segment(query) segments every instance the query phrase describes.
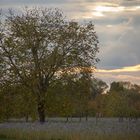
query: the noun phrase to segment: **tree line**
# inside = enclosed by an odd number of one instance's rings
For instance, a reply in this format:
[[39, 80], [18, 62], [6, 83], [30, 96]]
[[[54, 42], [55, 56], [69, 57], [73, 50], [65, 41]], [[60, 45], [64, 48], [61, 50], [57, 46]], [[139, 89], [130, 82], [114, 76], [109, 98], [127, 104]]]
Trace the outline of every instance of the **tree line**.
[[[101, 80], [93, 78], [89, 80], [85, 75], [80, 75], [78, 79], [73, 78], [70, 76], [64, 77], [54, 82], [54, 84], [48, 89], [48, 93], [45, 98], [45, 107], [46, 109], [45, 116], [50, 117], [66, 117], [68, 122], [68, 117], [77, 117], [79, 118], [84, 117], [88, 118], [89, 117], [95, 117], [97, 113], [102, 114], [102, 117], [122, 117], [131, 118], [136, 117], [134, 118], [140, 117], [140, 85], [134, 85], [129, 82], [112, 82], [110, 86], [110, 90], [106, 91], [108, 87], [106, 83]], [[12, 118], [22, 119], [24, 118], [27, 122], [29, 118], [33, 121], [38, 120], [37, 103], [36, 99], [32, 93], [22, 85], [18, 85], [8, 85], [1, 90], [0, 95], [0, 120], [6, 121]]]

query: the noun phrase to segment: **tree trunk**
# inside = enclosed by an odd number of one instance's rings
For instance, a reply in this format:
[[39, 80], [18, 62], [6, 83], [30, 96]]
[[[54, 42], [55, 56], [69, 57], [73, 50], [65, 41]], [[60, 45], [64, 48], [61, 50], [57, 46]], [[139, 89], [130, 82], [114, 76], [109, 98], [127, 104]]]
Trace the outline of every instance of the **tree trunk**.
[[79, 121], [81, 122], [82, 118], [80, 115]]
[[88, 115], [86, 115], [86, 121], [88, 121]]
[[43, 88], [42, 89], [40, 85], [40, 88], [35, 87], [33, 88], [33, 92], [36, 96], [37, 106], [38, 115], [40, 123], [44, 123], [45, 121], [45, 94], [46, 90], [45, 92], [42, 90]]
[[66, 120], [67, 123], [69, 121], [69, 117], [67, 115]]
[[86, 111], [86, 121], [88, 121], [88, 111]]
[[45, 101], [43, 100], [41, 101], [39, 101], [38, 104], [38, 111], [39, 119], [40, 123], [44, 123], [45, 121]]
[[27, 123], [29, 118], [28, 114], [26, 114], [25, 119], [25, 120]]

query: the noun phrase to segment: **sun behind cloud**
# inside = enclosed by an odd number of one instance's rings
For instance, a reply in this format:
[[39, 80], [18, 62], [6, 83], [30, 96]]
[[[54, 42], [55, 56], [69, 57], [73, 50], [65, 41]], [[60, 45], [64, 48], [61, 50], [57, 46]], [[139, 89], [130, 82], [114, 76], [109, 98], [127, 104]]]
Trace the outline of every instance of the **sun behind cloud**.
[[120, 5], [116, 3], [109, 3], [105, 2], [107, 3], [103, 2], [96, 2], [92, 9], [93, 9], [92, 15], [94, 16], [101, 17], [105, 16], [107, 13], [111, 13], [122, 12], [136, 11], [140, 10], [140, 5], [134, 6], [127, 6], [127, 7]]
[[115, 7], [107, 6], [100, 6], [100, 5], [96, 7], [95, 10], [95, 11], [102, 12], [119, 12], [124, 10], [124, 7], [122, 6]]

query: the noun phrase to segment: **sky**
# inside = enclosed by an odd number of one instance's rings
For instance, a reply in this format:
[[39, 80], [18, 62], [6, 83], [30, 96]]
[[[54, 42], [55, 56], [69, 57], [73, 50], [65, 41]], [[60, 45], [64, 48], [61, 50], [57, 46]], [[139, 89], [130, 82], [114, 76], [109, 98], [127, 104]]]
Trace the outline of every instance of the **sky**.
[[100, 52], [98, 56], [101, 60], [97, 66], [97, 69], [94, 76], [100, 78], [108, 83], [115, 81], [129, 81], [133, 83], [140, 84], [140, 0], [0, 0], [0, 8], [5, 12], [10, 8], [16, 9], [20, 11], [24, 6], [33, 7], [35, 6], [53, 8], [58, 8], [64, 11], [64, 13], [67, 17], [67, 18], [75, 20], [80, 22], [83, 21], [92, 21], [95, 25], [95, 29], [99, 38], [99, 42]]

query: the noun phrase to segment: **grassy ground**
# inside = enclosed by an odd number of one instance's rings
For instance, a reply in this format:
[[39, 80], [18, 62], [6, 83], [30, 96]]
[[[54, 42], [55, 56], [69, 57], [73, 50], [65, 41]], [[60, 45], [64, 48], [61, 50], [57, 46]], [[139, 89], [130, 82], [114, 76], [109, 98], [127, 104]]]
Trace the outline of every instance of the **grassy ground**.
[[0, 123], [0, 140], [140, 140], [140, 120], [135, 121], [131, 121], [125, 120], [123, 122], [119, 122], [117, 118], [103, 118], [99, 120], [97, 123], [95, 118], [89, 118], [88, 121], [85, 121], [85, 117], [84, 119], [83, 117], [81, 123], [77, 118], [73, 118], [68, 121], [70, 122], [66, 122], [66, 118], [50, 118], [46, 123], [42, 124], [38, 122], [31, 123], [31, 122], [26, 123], [24, 122], [6, 122]]
[[5, 134], [0, 134], [0, 140], [14, 140], [16, 139], [12, 138]]
[[85, 133], [64, 133], [61, 131], [62, 132], [45, 131], [29, 131], [14, 129], [1, 129], [0, 132], [0, 140], [140, 140], [140, 134], [124, 134], [126, 135], [120, 134], [109, 134], [111, 135], [99, 134]]
[[15, 129], [29, 131], [51, 131], [56, 132], [61, 130], [64, 133], [80, 133], [103, 134], [122, 134], [127, 133], [127, 134], [131, 133], [135, 134], [139, 134], [140, 130], [140, 120], [136, 122], [125, 120], [123, 122], [119, 122], [118, 119], [112, 118], [103, 118], [97, 122], [96, 122], [94, 118], [89, 118], [89, 120], [87, 121], [83, 120], [80, 122], [76, 120], [73, 119], [71, 122], [71, 120], [68, 122], [61, 120], [57, 118], [58, 119], [47, 121], [49, 122], [45, 122], [43, 125], [38, 122], [31, 123], [31, 122], [26, 123], [24, 122], [8, 122], [0, 123], [0, 129]]

